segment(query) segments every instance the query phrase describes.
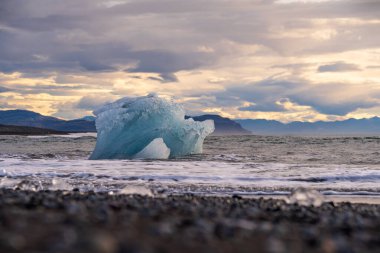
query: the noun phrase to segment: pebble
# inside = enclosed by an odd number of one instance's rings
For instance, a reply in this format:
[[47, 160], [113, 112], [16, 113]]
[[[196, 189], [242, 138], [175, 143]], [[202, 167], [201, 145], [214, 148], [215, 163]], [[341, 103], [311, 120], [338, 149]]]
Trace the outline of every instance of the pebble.
[[109, 253], [118, 252], [199, 252], [234, 252], [380, 252], [380, 205], [323, 202], [320, 206], [291, 204], [281, 200], [265, 199], [248, 199], [238, 195], [230, 197], [209, 197], [189, 195], [155, 198], [151, 196], [99, 193], [95, 192], [63, 191], [35, 191], [0, 189], [0, 252], [105, 252]]

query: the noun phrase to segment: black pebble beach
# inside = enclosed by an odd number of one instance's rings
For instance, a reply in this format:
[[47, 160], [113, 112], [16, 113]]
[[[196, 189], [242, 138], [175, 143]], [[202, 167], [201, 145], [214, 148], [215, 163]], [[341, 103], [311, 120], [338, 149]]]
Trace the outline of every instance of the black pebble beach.
[[80, 253], [115, 252], [174, 252], [178, 253], [197, 252], [279, 252], [380, 252], [380, 205], [340, 203], [328, 202], [319, 207], [309, 207], [286, 204], [283, 200], [263, 199], [246, 199], [239, 196], [227, 197], [205, 197], [188, 195], [160, 197], [155, 198], [136, 195], [111, 195], [106, 193], [49, 191], [31, 192], [27, 191], [0, 189], [0, 252], [76, 252]]

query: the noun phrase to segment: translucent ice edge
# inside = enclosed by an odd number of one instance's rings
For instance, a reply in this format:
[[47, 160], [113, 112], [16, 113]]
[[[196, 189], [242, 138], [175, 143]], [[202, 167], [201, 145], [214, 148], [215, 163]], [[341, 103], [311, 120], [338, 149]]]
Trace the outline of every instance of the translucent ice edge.
[[185, 113], [183, 107], [173, 101], [162, 98], [154, 94], [146, 96], [133, 98], [123, 98], [115, 102], [106, 105], [93, 113], [96, 115], [97, 141], [96, 146], [90, 158], [94, 160], [101, 159], [132, 159], [136, 158], [143, 159], [164, 159], [202, 153], [202, 147], [205, 138], [214, 131], [214, 123], [211, 119], [201, 122], [196, 122], [191, 119], [185, 119]]

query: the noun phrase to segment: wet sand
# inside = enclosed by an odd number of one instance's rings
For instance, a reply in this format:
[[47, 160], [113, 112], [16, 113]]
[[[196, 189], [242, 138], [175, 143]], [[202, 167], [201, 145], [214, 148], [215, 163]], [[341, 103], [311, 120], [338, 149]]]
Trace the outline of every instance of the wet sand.
[[309, 207], [287, 204], [281, 199], [249, 199], [238, 196], [230, 197], [205, 197], [186, 195], [161, 197], [155, 198], [136, 195], [111, 195], [106, 193], [47, 191], [33, 192], [1, 189], [0, 194], [0, 252], [155, 252], [310, 252], [380, 252], [380, 205], [341, 203], [326, 202], [320, 207]]

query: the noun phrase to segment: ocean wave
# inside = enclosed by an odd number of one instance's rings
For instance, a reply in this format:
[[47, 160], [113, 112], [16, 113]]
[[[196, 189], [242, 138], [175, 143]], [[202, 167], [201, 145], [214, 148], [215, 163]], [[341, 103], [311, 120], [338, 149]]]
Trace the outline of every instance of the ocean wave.
[[340, 181], [361, 182], [379, 182], [380, 184], [380, 174], [369, 174], [367, 175], [355, 175], [335, 176], [314, 177], [304, 178], [294, 178], [290, 179], [290, 181], [309, 182], [317, 183], [322, 182], [335, 182]]

